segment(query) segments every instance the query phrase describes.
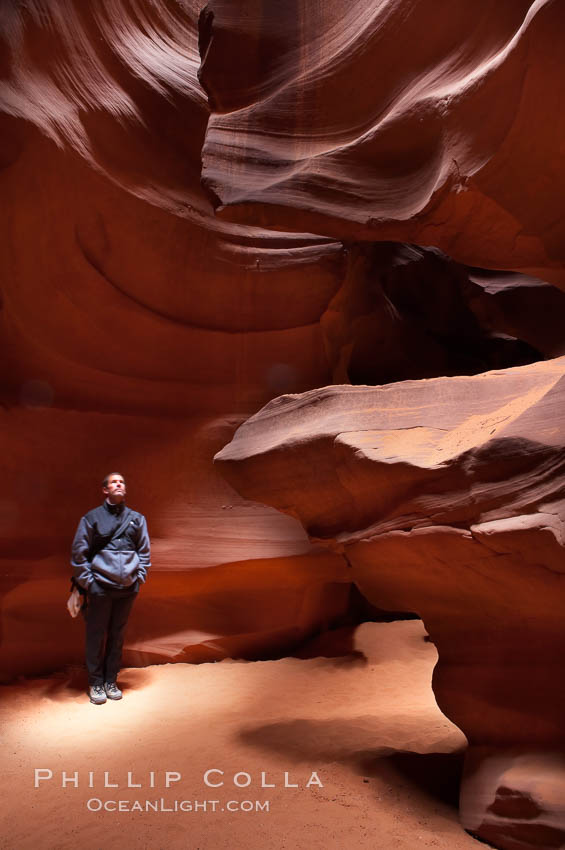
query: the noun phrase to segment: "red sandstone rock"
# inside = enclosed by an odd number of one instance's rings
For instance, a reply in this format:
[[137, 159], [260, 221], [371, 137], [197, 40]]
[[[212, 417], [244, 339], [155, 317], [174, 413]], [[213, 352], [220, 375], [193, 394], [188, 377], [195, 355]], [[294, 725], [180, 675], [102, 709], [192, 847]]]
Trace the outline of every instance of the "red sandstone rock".
[[2, 600], [0, 664], [3, 679], [55, 669], [83, 662], [83, 622], [69, 618], [65, 608], [70, 582], [69, 545], [80, 516], [102, 499], [98, 471], [118, 467], [127, 478], [130, 504], [147, 515], [152, 542], [153, 569], [134, 609], [128, 629], [125, 663], [140, 666], [150, 663], [215, 660], [225, 657], [261, 657], [277, 655], [297, 645], [314, 630], [326, 628], [348, 608], [349, 580], [342, 558], [311, 545], [299, 525], [269, 509], [244, 502], [221, 478], [212, 466], [212, 456], [233, 431], [233, 424], [223, 421], [172, 419], [50, 409], [15, 409], [2, 413], [2, 433], [11, 450], [4, 458], [3, 491], [0, 501], [0, 556], [2, 560]]
[[565, 131], [561, 106], [565, 83], [559, 48], [565, 22], [559, 3], [537, 0], [474, 3], [456, 0], [441, 17], [433, 0], [415, 2], [368, 0], [314, 4], [300, 0], [287, 17], [277, 5], [250, 0], [210, 0], [200, 33], [205, 51], [201, 79], [213, 105], [203, 152], [203, 175], [223, 218], [372, 241], [385, 239], [435, 245], [460, 262], [484, 267], [520, 270], [563, 285], [564, 232], [560, 209], [564, 176], [559, 145]]
[[[525, 846], [537, 846], [545, 831], [519, 825], [511, 814], [504, 828], [486, 809], [494, 804], [497, 782], [512, 788], [512, 764], [522, 764], [524, 754], [539, 752], [565, 753], [565, 689], [561, 672], [563, 648], [563, 522], [565, 518], [565, 357], [549, 362], [482, 375], [393, 384], [379, 388], [333, 387], [275, 400], [239, 428], [232, 442], [215, 457], [228, 481], [245, 497], [259, 500], [300, 519], [309, 534], [346, 558], [352, 579], [371, 602], [379, 607], [416, 612], [421, 616], [440, 654], [432, 684], [441, 709], [465, 732], [470, 743], [469, 784], [462, 797], [462, 821], [467, 827], [503, 848], [517, 847], [508, 836], [521, 836]], [[561, 831], [565, 826], [565, 808], [543, 802], [564, 780], [550, 771], [536, 799], [542, 823]], [[504, 764], [506, 779], [472, 784], [482, 752], [491, 764]]]
[[461, 801], [464, 827], [495, 846], [511, 850], [521, 850], [525, 847], [561, 848], [565, 839], [564, 821], [565, 815], [565, 760], [562, 754], [549, 751], [525, 752], [515, 749], [506, 753], [484, 747], [473, 750], [467, 757], [466, 774]]
[[[367, 432], [334, 439], [334, 420], [318, 438], [314, 465], [293, 465], [342, 391], [311, 395], [314, 417], [297, 430], [298, 442], [266, 459], [279, 481], [256, 480], [254, 457], [246, 484], [253, 496], [301, 516], [312, 534], [337, 539], [337, 553], [309, 544], [297, 523], [239, 499], [210, 468], [211, 458], [239, 421], [275, 396], [348, 380], [376, 383], [478, 371], [531, 359], [563, 353], [561, 296], [536, 278], [563, 283], [562, 67], [559, 35], [565, 22], [557, 2], [454, 3], [440, 21], [432, 0], [298, 3], [289, 14], [284, 4], [228, 0], [147, 3], [137, 0], [85, 4], [74, 0], [29, 0], [0, 8], [0, 221], [10, 250], [2, 252], [1, 351], [7, 458], [0, 514], [5, 674], [38, 672], [78, 660], [81, 654], [80, 624], [65, 619], [68, 546], [78, 515], [97, 501], [99, 476], [116, 465], [128, 476], [133, 504], [149, 515], [155, 555], [154, 573], [133, 618], [126, 663], [276, 654], [345, 612], [352, 578], [375, 604], [422, 611], [441, 652], [434, 686], [446, 711], [467, 730], [475, 747], [488, 744], [504, 766], [477, 755], [490, 779], [464, 797], [464, 824], [507, 848], [517, 815], [505, 820], [505, 787], [540, 811], [540, 825], [555, 830], [561, 810], [516, 777], [510, 746], [526, 753], [563, 744], [555, 729], [563, 698], [555, 651], [562, 641], [559, 581], [562, 439], [554, 413], [560, 401], [559, 363], [495, 376], [412, 383], [377, 390], [379, 399], [397, 393], [413, 411], [393, 412], [377, 447]], [[385, 263], [380, 248], [343, 245], [343, 241], [384, 239], [438, 246], [473, 269], [469, 272], [413, 246], [395, 247]], [[483, 272], [479, 266], [528, 272], [523, 276]], [[284, 399], [267, 408], [270, 422], [284, 407]], [[527, 719], [522, 738], [514, 703]], [[347, 390], [348, 402], [366, 391]]]
[[[69, 548], [79, 515], [99, 502], [101, 477], [111, 468], [121, 469], [128, 479], [132, 504], [147, 514], [154, 545], [154, 573], [132, 617], [126, 663], [272, 654], [291, 648], [348, 609], [348, 585], [341, 560], [315, 551], [298, 525], [244, 502], [212, 471], [212, 457], [243, 417], [280, 392], [304, 390], [332, 380], [320, 318], [343, 280], [343, 245], [324, 236], [285, 234], [218, 221], [200, 185], [201, 148], [208, 117], [207, 99], [198, 82], [197, 4], [118, 2], [93, 4], [57, 2], [3, 4], [0, 13], [1, 225], [9, 249], [1, 253], [2, 304], [0, 334], [4, 439], [9, 446], [0, 511], [3, 676], [39, 673], [82, 659], [82, 622], [71, 622], [63, 608], [69, 581]], [[319, 577], [315, 581], [302, 560], [311, 558]]]
[[469, 304], [481, 326], [497, 333], [506, 333], [531, 345], [546, 357], [554, 357], [565, 353], [565, 316], [565, 293], [539, 279], [521, 275], [477, 269], [469, 269], [467, 295]]
[[21, 386], [30, 379], [50, 383], [56, 405], [125, 411], [180, 413], [210, 411], [246, 413], [283, 391], [302, 391], [330, 380], [324, 340], [317, 323], [344, 276], [342, 244], [321, 236], [276, 233], [217, 221], [200, 184], [201, 151], [208, 115], [207, 99], [196, 78], [199, 62], [196, 26], [200, 4], [101, 3], [94, 6], [66, 0], [56, 3], [4, 6], [0, 40], [9, 74], [0, 80], [4, 159], [2, 224], [12, 249], [2, 257], [5, 381], [17, 402]]
[[490, 369], [519, 365], [565, 352], [565, 293], [553, 286], [523, 275], [473, 269], [455, 263], [436, 249], [393, 243], [377, 243], [370, 246], [349, 246], [347, 272], [343, 283], [320, 320], [334, 365], [333, 379], [335, 383], [380, 384], [406, 379], [481, 373]]

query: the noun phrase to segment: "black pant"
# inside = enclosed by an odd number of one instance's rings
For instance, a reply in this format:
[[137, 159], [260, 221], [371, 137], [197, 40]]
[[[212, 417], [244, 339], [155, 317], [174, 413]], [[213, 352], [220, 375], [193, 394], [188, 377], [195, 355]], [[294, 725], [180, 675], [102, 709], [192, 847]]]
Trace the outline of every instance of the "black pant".
[[130, 612], [137, 595], [138, 583], [136, 582], [131, 588], [116, 590], [103, 588], [95, 582], [88, 594], [88, 605], [85, 613], [86, 623], [86, 664], [88, 673], [89, 685], [101, 685], [105, 682], [115, 682], [119, 671], [126, 627]]

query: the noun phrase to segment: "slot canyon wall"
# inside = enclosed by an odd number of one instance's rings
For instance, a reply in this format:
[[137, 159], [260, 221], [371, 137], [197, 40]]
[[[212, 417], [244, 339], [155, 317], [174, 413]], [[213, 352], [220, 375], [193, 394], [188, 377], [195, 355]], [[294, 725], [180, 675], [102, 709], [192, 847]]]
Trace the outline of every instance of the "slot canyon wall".
[[461, 802], [462, 825], [501, 848], [560, 847], [565, 841], [565, 794], [563, 581], [565, 298], [563, 44], [565, 13], [557, 0], [455, 1], [440, 10], [434, 0], [287, 0], [162, 0], [102, 0], [11, 0], [0, 6], [1, 331], [4, 486], [0, 501], [2, 677], [51, 671], [82, 660], [82, 629], [64, 612], [70, 542], [79, 516], [100, 500], [100, 478], [112, 468], [125, 473], [131, 505], [147, 514], [153, 543], [153, 574], [136, 607], [124, 659], [127, 664], [264, 657], [290, 650], [315, 631], [356, 619], [353, 585], [377, 608], [418, 612], [440, 651], [433, 684], [440, 708], [464, 730], [470, 742]]

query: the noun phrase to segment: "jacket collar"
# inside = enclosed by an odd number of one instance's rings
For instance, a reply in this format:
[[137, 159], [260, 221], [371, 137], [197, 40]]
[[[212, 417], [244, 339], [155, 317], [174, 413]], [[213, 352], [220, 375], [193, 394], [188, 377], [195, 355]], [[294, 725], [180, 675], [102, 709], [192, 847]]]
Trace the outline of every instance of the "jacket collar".
[[123, 513], [125, 506], [124, 502], [117, 504], [111, 504], [108, 500], [104, 500], [103, 506], [108, 512], [114, 515], [119, 517]]

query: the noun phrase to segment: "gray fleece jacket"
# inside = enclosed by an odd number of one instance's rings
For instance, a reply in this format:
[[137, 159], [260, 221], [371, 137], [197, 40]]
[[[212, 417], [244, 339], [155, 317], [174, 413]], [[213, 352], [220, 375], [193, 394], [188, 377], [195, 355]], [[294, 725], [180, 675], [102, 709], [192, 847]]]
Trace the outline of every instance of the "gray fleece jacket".
[[94, 581], [103, 588], [118, 589], [129, 587], [138, 579], [142, 582], [146, 582], [147, 572], [151, 565], [150, 558], [150, 544], [145, 516], [123, 505], [112, 505], [105, 501], [102, 505], [90, 511], [81, 518], [73, 541], [71, 562], [75, 582], [87, 592]]

